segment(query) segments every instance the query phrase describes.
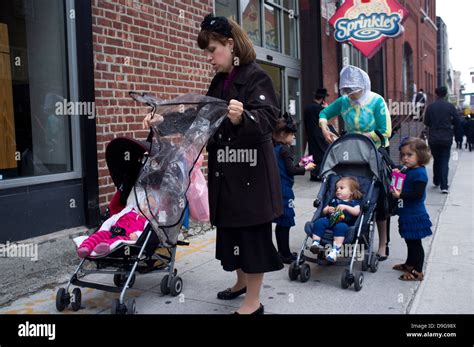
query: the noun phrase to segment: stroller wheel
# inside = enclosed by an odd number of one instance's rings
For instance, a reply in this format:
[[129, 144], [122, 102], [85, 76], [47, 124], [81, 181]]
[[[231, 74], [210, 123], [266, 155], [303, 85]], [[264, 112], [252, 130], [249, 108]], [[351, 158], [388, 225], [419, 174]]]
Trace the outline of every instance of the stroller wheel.
[[182, 292], [183, 286], [183, 280], [178, 276], [174, 277], [173, 277], [170, 284], [170, 289], [171, 295], [176, 296], [177, 296]]
[[307, 263], [303, 263], [300, 267], [300, 280], [302, 283], [306, 282], [310, 279], [311, 275], [311, 271], [310, 267]]
[[132, 299], [128, 300], [128, 303], [126, 307], [126, 311], [127, 315], [131, 315], [136, 314], [136, 304], [135, 299]]
[[[127, 276], [123, 274], [115, 274], [113, 278], [114, 284], [118, 287], [122, 287], [125, 285], [127, 278]], [[133, 284], [134, 285], [136, 277], [135, 275], [136, 274], [132, 275], [129, 285], [129, 288], [132, 288]]]
[[372, 253], [372, 255], [370, 263], [370, 269], [373, 273], [377, 272], [378, 268], [379, 261], [374, 253]]
[[361, 270], [363, 271], [367, 271], [369, 268], [369, 258], [367, 254], [364, 254], [364, 257], [361, 263]]
[[119, 299], [115, 299], [112, 301], [111, 308], [111, 314], [125, 314], [126, 310], [126, 309], [125, 305], [121, 305]]
[[342, 272], [341, 281], [341, 286], [343, 289], [347, 289], [350, 285], [352, 281], [351, 280], [351, 275], [348, 269], [346, 269]]
[[354, 283], [355, 291], [360, 291], [362, 289], [364, 276], [362, 272], [358, 272], [355, 276], [355, 281]]
[[165, 275], [161, 281], [160, 288], [163, 295], [168, 295], [170, 292], [170, 286], [169, 288], [168, 283], [169, 275]]
[[82, 296], [80, 288], [74, 288], [72, 292], [71, 301], [71, 307], [73, 311], [78, 311], [81, 307]]
[[56, 307], [59, 312], [61, 312], [69, 305], [70, 301], [70, 297], [65, 288], [61, 288], [57, 291], [56, 300]]
[[288, 274], [291, 281], [297, 280], [298, 276], [300, 272], [300, 268], [296, 263], [296, 261], [293, 261], [290, 265]]

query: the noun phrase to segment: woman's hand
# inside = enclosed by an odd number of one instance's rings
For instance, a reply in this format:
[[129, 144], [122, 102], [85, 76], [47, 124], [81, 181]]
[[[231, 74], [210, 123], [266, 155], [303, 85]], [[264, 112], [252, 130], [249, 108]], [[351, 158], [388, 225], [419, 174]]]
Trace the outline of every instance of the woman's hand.
[[154, 113], [149, 113], [145, 118], [143, 121], [143, 128], [147, 130], [148, 129], [153, 125], [155, 124], [159, 124], [164, 121], [164, 119], [162, 115]]
[[401, 190], [397, 190], [396, 188], [392, 188], [391, 191], [393, 197], [397, 199], [399, 199], [401, 194]]
[[305, 171], [311, 171], [315, 169], [317, 167], [316, 164], [315, 164], [311, 162], [309, 163], [305, 166]]
[[237, 125], [241, 123], [242, 121], [243, 107], [243, 103], [240, 102], [234, 99], [233, 99], [229, 101], [228, 112], [228, 117], [233, 125]]
[[134, 232], [129, 235], [130, 240], [136, 241], [138, 239], [138, 235], [137, 232]]
[[337, 136], [331, 132], [327, 126], [323, 126], [322, 128], [322, 132], [325, 139], [328, 143], [333, 143], [337, 138]]
[[392, 172], [400, 173], [400, 170], [397, 168], [393, 169], [392, 168]]

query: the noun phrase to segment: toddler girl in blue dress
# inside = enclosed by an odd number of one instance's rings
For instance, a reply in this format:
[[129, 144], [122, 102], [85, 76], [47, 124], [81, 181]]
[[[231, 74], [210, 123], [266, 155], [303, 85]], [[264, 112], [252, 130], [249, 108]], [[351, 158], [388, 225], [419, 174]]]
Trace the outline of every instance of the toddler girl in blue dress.
[[431, 228], [432, 224], [426, 209], [425, 204], [426, 193], [425, 189], [428, 182], [428, 177], [425, 165], [429, 162], [431, 155], [428, 147], [424, 141], [418, 138], [409, 138], [400, 144], [400, 156], [401, 162], [407, 169], [405, 173], [406, 175], [401, 191], [392, 187], [392, 194], [395, 198], [400, 199], [397, 210], [399, 218], [399, 231], [402, 238], [404, 238], [407, 245], [408, 254], [405, 263], [396, 265], [392, 268], [406, 273], [398, 278], [405, 281], [419, 281], [423, 280], [424, 249], [423, 250], [422, 239], [433, 234]]

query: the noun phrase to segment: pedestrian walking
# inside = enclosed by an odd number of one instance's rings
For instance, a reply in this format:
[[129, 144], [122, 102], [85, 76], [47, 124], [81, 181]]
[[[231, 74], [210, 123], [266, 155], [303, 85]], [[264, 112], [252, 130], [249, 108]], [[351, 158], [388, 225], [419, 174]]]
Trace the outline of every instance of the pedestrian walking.
[[455, 106], [445, 100], [447, 93], [447, 87], [441, 86], [435, 90], [438, 99], [427, 107], [424, 122], [428, 129], [428, 142], [433, 158], [433, 183], [435, 187], [440, 187], [442, 193], [448, 194], [448, 181], [450, 153], [454, 134], [454, 127], [458, 127], [460, 122]]

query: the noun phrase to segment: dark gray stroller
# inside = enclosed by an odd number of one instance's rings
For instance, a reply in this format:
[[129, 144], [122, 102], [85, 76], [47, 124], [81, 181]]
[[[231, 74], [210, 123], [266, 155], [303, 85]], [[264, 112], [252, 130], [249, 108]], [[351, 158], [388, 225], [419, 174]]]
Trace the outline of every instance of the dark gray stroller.
[[[133, 298], [125, 305], [124, 300], [127, 289], [132, 287], [135, 281], [135, 274], [159, 271], [167, 273], [162, 279], [160, 288], [163, 294], [179, 295], [184, 285], [174, 266], [177, 245], [181, 244], [178, 239], [187, 205], [186, 193], [190, 184], [190, 174], [203, 148], [219, 126], [227, 113], [227, 104], [223, 100], [192, 94], [187, 94], [170, 101], [163, 102], [148, 95], [130, 93], [133, 98], [149, 106], [163, 118], [161, 123], [156, 123], [152, 128], [147, 142], [124, 138], [116, 138], [109, 143], [106, 150], [106, 159], [110, 174], [117, 190], [109, 206], [110, 214], [105, 217], [115, 216], [119, 218], [119, 213], [125, 213], [128, 206], [133, 205], [147, 221], [143, 230], [136, 241], [117, 241], [110, 245], [110, 251], [103, 255], [91, 254], [82, 259], [66, 287], [58, 290], [56, 297], [56, 309], [61, 312], [70, 304], [74, 311], [80, 310], [82, 297], [80, 288], [75, 288], [69, 293], [70, 285], [120, 293], [119, 299], [113, 299], [111, 310], [113, 314], [135, 314], [135, 302]], [[95, 273], [112, 274], [114, 286], [101, 284], [83, 280], [84, 276]], [[92, 270], [83, 268], [86, 262], [93, 262], [97, 268]]]
[[[350, 262], [346, 264], [348, 268], [343, 271], [341, 278], [341, 286], [345, 289], [354, 284], [356, 292], [361, 289], [364, 277], [363, 272], [354, 272], [353, 268], [356, 257], [363, 257], [361, 267], [363, 271], [377, 272], [378, 260], [374, 250], [375, 210], [379, 194], [387, 194], [389, 187], [387, 176], [389, 169], [382, 155], [371, 140], [360, 134], [349, 134], [338, 139], [329, 147], [321, 164], [321, 170], [322, 184], [318, 195], [314, 203], [316, 210], [311, 220], [305, 224], [306, 236], [295, 261], [289, 266], [289, 278], [294, 281], [299, 277], [301, 282], [307, 282], [312, 274], [308, 261], [324, 265], [324, 252], [319, 252], [317, 259], [305, 256], [305, 250], [309, 250], [308, 240], [311, 240], [312, 228], [315, 221], [322, 216], [322, 210], [334, 195], [336, 181], [343, 176], [351, 176], [359, 182], [361, 192], [363, 196], [361, 206], [361, 211], [354, 225], [349, 228], [349, 232], [345, 238], [343, 248], [343, 256], [350, 255]], [[321, 240], [321, 246], [332, 245], [334, 231], [327, 229]]]

